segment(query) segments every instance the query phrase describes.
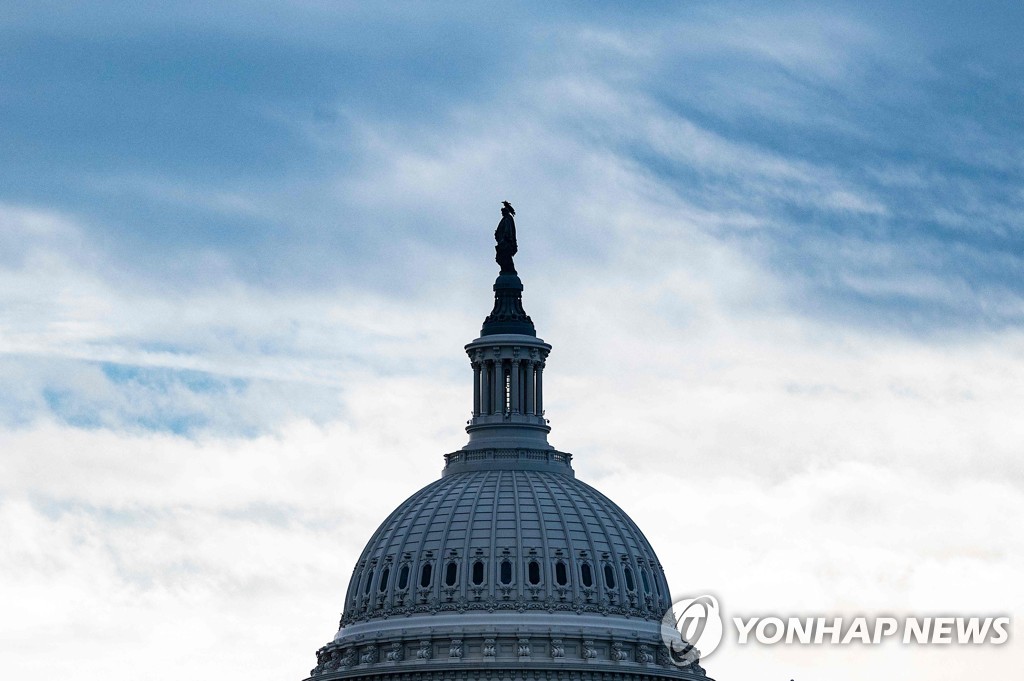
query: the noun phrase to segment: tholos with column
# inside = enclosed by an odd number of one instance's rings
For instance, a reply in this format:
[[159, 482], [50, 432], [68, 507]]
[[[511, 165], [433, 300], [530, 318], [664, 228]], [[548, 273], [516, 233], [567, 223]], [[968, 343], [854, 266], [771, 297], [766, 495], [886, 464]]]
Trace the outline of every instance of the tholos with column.
[[473, 358], [472, 365], [474, 374], [473, 387], [473, 416], [516, 415], [543, 416], [542, 377], [544, 361], [534, 358], [521, 358], [514, 356], [510, 359], [502, 357], [500, 349], [495, 351], [496, 357], [491, 359]]

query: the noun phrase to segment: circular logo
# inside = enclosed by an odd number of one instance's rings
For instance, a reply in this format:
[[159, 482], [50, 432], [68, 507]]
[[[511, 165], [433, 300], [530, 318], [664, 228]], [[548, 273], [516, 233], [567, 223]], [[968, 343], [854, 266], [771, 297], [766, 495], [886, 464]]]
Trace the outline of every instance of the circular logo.
[[685, 666], [696, 663], [701, 657], [710, 655], [719, 645], [723, 637], [723, 625], [717, 599], [709, 594], [692, 598], [687, 598], [676, 601], [666, 613], [662, 621], [662, 637], [673, 663], [680, 666]]

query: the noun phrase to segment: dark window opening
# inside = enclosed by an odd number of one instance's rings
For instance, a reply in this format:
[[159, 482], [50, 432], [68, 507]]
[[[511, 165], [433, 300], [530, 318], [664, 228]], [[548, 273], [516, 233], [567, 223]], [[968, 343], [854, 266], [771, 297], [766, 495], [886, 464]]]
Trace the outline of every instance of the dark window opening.
[[366, 581], [364, 587], [364, 594], [367, 595], [370, 593], [372, 587], [373, 575], [373, 570], [370, 570], [367, 575]]
[[625, 583], [627, 590], [631, 592], [635, 590], [635, 583], [634, 576], [632, 570], [629, 566], [624, 566], [624, 573]]
[[504, 380], [504, 393], [505, 397], [504, 404], [504, 409], [506, 413], [511, 412], [511, 378], [509, 370], [503, 370]]
[[615, 589], [615, 577], [613, 567], [609, 564], [606, 563], [604, 566], [604, 579], [606, 587], [610, 589]]
[[593, 577], [591, 567], [589, 563], [583, 563], [581, 566], [581, 582], [584, 587], [593, 587]]
[[560, 586], [564, 586], [568, 584], [568, 574], [566, 564], [559, 560], [555, 565], [555, 581]]
[[649, 578], [646, 570], [642, 569], [640, 572], [644, 590], [645, 594], [650, 594], [651, 591]]
[[389, 574], [390, 573], [389, 568], [384, 568], [381, 573], [379, 584], [379, 590], [382, 594], [386, 591], [388, 582]]
[[430, 586], [432, 577], [432, 563], [426, 563], [421, 567], [420, 586], [425, 588]]
[[541, 579], [540, 564], [536, 561], [530, 561], [528, 565], [528, 580], [531, 585], [536, 585], [540, 584]]
[[511, 584], [513, 579], [512, 570], [512, 564], [510, 560], [506, 559], [500, 563], [499, 576], [500, 582], [505, 585]]
[[481, 560], [474, 563], [472, 573], [472, 580], [473, 584], [478, 586], [484, 584], [484, 577], [485, 573], [484, 564]]
[[449, 562], [446, 567], [445, 578], [445, 582], [446, 586], [455, 586], [457, 581], [458, 567], [455, 562]]
[[407, 564], [402, 566], [399, 577], [398, 584], [398, 589], [405, 589], [408, 587], [410, 568]]

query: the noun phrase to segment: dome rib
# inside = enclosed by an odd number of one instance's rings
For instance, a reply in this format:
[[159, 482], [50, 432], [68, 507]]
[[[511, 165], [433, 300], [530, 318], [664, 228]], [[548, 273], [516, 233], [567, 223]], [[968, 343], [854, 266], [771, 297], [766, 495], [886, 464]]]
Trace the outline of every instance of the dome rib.
[[[449, 475], [421, 489], [400, 505], [376, 531], [362, 554], [351, 581], [342, 620], [344, 625], [394, 616], [457, 610], [563, 610], [610, 613], [651, 620], [660, 618], [666, 606], [663, 574], [656, 556], [639, 528], [608, 498], [576, 478], [553, 472], [528, 470], [478, 470]], [[514, 566], [513, 582], [501, 585], [497, 573], [506, 548]], [[484, 583], [472, 584], [472, 564], [479, 559], [485, 562]], [[447, 563], [457, 561], [458, 578], [452, 587], [444, 583]], [[582, 585], [580, 563], [589, 562], [594, 577], [592, 586]], [[556, 584], [555, 569], [559, 560], [564, 561], [569, 575], [566, 584]], [[539, 562], [541, 583], [529, 583], [530, 560]], [[420, 586], [423, 564], [433, 562], [429, 586]], [[613, 570], [616, 585], [609, 589], [603, 575], [605, 563]], [[380, 590], [379, 576], [383, 565], [391, 566], [384, 592]], [[642, 589], [644, 571], [658, 589]], [[405, 565], [410, 571], [404, 588], [398, 588]], [[624, 577], [627, 565], [632, 574], [629, 580]]]
[[523, 567], [524, 549], [522, 531], [522, 515], [519, 502], [518, 487], [518, 471], [510, 471], [515, 522], [515, 545], [516, 549], [514, 559], [513, 582], [516, 586], [516, 592], [520, 598], [525, 598]]
[[[484, 549], [489, 547], [473, 547], [473, 533], [474, 527], [472, 521], [472, 513], [466, 522], [467, 523], [463, 553], [463, 557], [466, 567], [471, 569], [471, 565], [474, 558], [470, 553], [476, 548]], [[481, 496], [487, 485], [491, 476], [489, 471], [480, 481], [479, 487], [474, 495], [472, 509], [478, 509]], [[467, 571], [463, 571], [468, 584], [471, 576]], [[483, 551], [489, 559], [491, 551]], [[485, 577], [485, 584], [489, 585], [489, 581]]]
[[[498, 518], [500, 501], [500, 496], [499, 492], [501, 484], [501, 478], [506, 472], [498, 469], [495, 473], [494, 496], [492, 507], [491, 526], [491, 530], [489, 534], [494, 552], [498, 551], [496, 543]], [[496, 562], [491, 572], [494, 577], [495, 586], [498, 582], [497, 554], [491, 557]]]
[[[439, 569], [434, 571], [433, 577], [436, 584], [436, 590], [439, 600], [443, 586], [445, 570], [449, 561], [448, 536], [462, 500], [466, 495], [472, 484], [473, 480], [467, 480], [465, 485], [460, 487], [456, 496], [452, 499], [451, 512], [444, 522], [440, 543], [441, 548], [438, 553], [437, 560]], [[457, 569], [455, 589], [460, 587], [465, 576], [465, 569]], [[443, 506], [448, 497], [441, 499], [439, 509]], [[459, 556], [463, 561], [466, 556]], [[430, 522], [429, 527], [434, 524]]]
[[[595, 584], [604, 584], [604, 589], [597, 589], [598, 594], [607, 593], [609, 590], [605, 581], [601, 562], [601, 557], [597, 555], [597, 551], [593, 549], [591, 559], [591, 565], [595, 572], [594, 579]], [[608, 553], [613, 553], [614, 546], [608, 533], [608, 526], [614, 523], [600, 523], [599, 521], [598, 525], [601, 529], [607, 545], [609, 549]], [[600, 521], [601, 515], [593, 504], [587, 499], [583, 498], [582, 503], [586, 505], [592, 516]], [[618, 591], [622, 579], [618, 579], [614, 591]], [[585, 486], [588, 490], [593, 491], [591, 487]], [[607, 515], [610, 520], [614, 515]], [[577, 481], [578, 486], [584, 484]], [[592, 546], [596, 549], [596, 543]], [[603, 602], [603, 598], [598, 599]]]
[[[538, 479], [545, 487], [554, 504], [555, 509], [559, 516], [564, 531], [567, 548], [567, 564], [571, 567], [574, 563], [574, 559], [577, 555], [577, 549], [573, 537], [572, 531], [552, 488], [550, 480], [550, 476], [543, 476]], [[580, 599], [582, 596], [580, 589], [580, 578], [577, 570], [570, 579], [574, 600]], [[584, 522], [583, 526], [586, 531], [587, 526]], [[568, 496], [563, 489], [563, 495]], [[589, 531], [588, 534], [588, 543], [593, 543], [589, 541]]]
[[[531, 484], [529, 488], [532, 494], [537, 511], [539, 528], [543, 547], [543, 554], [544, 560], [540, 561], [541, 569], [541, 583], [547, 588], [554, 586], [553, 575], [550, 574], [550, 566], [554, 558], [554, 554], [550, 548], [548, 538], [548, 533], [543, 506], [537, 493], [537, 485]], [[524, 477], [528, 477], [530, 473], [524, 471]]]
[[[612, 553], [611, 562], [617, 577], [617, 588], [620, 598], [624, 598], [628, 601], [633, 602], [638, 598], [636, 591], [636, 577], [634, 577], [634, 587], [631, 599], [631, 594], [626, 582], [620, 554]], [[640, 567], [636, 560], [636, 556], [630, 542], [626, 541], [623, 535], [621, 524], [616, 523], [609, 525], [618, 536], [622, 547], [635, 575], [637, 574]], [[603, 506], [605, 512], [611, 517], [610, 500], [594, 488], [590, 488], [597, 503]], [[610, 534], [607, 528], [605, 534]], [[628, 518], [623, 512], [622, 516]]]
[[[380, 539], [387, 530], [391, 529], [393, 534], [398, 523], [393, 523], [396, 517], [408, 515], [419, 500], [428, 495], [436, 488], [441, 481], [439, 480], [424, 487], [393, 511], [377, 529], [365, 547], [356, 566], [350, 583], [349, 592], [350, 598], [345, 600], [350, 603], [350, 608], [355, 609], [360, 603], [359, 585], [366, 579], [372, 578], [375, 565], [373, 561], [376, 550], [380, 543]], [[369, 600], [365, 605], [369, 611]], [[370, 592], [372, 596], [372, 586]]]

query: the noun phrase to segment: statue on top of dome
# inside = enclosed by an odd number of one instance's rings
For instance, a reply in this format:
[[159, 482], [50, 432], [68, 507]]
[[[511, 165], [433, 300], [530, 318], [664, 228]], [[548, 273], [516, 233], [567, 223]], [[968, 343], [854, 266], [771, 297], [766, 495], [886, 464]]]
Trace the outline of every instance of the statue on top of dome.
[[514, 219], [515, 211], [511, 204], [507, 201], [503, 201], [501, 210], [502, 218], [495, 232], [496, 252], [495, 260], [500, 265], [500, 274], [517, 274], [514, 266], [513, 257], [517, 252], [516, 232]]

